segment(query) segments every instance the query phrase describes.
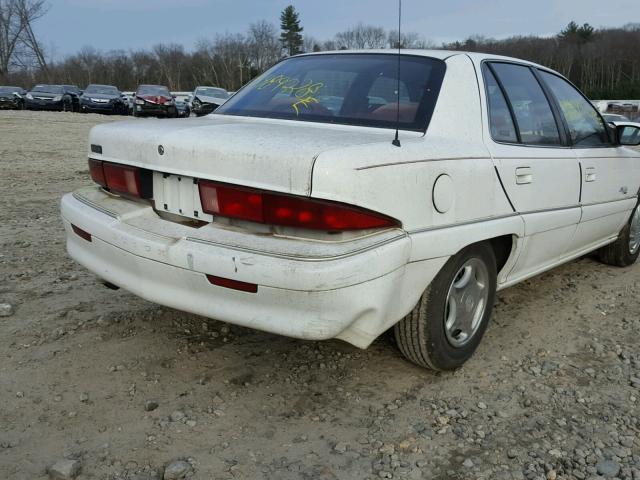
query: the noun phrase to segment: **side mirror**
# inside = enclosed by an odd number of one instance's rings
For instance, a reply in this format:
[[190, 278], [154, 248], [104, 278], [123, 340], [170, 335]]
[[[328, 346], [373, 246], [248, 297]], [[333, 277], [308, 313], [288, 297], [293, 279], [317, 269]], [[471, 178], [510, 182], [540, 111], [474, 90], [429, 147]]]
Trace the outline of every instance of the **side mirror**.
[[617, 128], [619, 143], [626, 146], [636, 146], [640, 145], [640, 125], [628, 125], [618, 125]]

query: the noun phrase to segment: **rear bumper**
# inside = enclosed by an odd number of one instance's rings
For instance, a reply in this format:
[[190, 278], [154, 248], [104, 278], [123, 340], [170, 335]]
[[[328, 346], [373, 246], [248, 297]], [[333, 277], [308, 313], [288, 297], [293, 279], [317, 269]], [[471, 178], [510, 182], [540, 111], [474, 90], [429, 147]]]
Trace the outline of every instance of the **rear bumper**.
[[[61, 210], [67, 237], [67, 249], [71, 257], [103, 279], [152, 302], [231, 323], [287, 336], [313, 340], [340, 338], [364, 349], [381, 333], [407, 313], [444, 262], [441, 258], [422, 262], [420, 266], [408, 264], [411, 242], [403, 231], [388, 232], [383, 241], [366, 240], [366, 246], [344, 242], [342, 254], [334, 249], [326, 256], [317, 255], [317, 246], [301, 246], [289, 255], [271, 249], [269, 243], [288, 242], [308, 243], [274, 238], [256, 239], [255, 244], [263, 250], [250, 249], [233, 240], [234, 235], [245, 237], [253, 235], [219, 230], [211, 226], [196, 229], [161, 220], [151, 208], [123, 200], [108, 199], [101, 206], [92, 204], [79, 195], [67, 194], [62, 199]], [[257, 284], [258, 293], [248, 293], [212, 285], [207, 281], [206, 274]], [[131, 211], [121, 214], [107, 210], [115, 202], [134, 204]], [[92, 234], [91, 242], [80, 237], [70, 228], [72, 224]], [[213, 231], [199, 239], [192, 237], [211, 227]], [[156, 227], [163, 222], [167, 235], [159, 235]], [[304, 257], [298, 254], [306, 250], [314, 253]]]

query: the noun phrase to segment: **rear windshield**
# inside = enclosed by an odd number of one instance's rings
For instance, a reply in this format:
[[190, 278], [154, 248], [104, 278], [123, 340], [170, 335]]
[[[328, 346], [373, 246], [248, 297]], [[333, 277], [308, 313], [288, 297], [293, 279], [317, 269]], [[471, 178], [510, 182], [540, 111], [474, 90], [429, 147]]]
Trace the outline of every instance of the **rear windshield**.
[[63, 93], [63, 89], [61, 86], [57, 85], [37, 85], [33, 88], [32, 92], [52, 93]]
[[138, 87], [137, 94], [140, 95], [152, 95], [159, 96], [164, 95], [168, 96], [170, 95], [169, 91], [167, 87], [159, 86], [143, 86]]
[[116, 87], [104, 85], [90, 85], [85, 89], [84, 93], [91, 94], [118, 95], [118, 91]]
[[[398, 93], [398, 57], [390, 54], [324, 54], [290, 58], [278, 64], [253, 81], [213, 113], [220, 114], [272, 118], [388, 128], [395, 128], [398, 111], [397, 101]], [[426, 57], [402, 55], [400, 63], [399, 116], [399, 127], [406, 130], [425, 131], [433, 111], [445, 71], [444, 61]]]

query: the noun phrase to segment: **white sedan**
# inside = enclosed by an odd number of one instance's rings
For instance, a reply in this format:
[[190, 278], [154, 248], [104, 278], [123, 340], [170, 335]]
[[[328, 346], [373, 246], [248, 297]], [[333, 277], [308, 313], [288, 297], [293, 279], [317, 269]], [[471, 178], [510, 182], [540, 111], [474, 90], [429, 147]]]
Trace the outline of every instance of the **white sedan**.
[[507, 287], [597, 249], [603, 262], [626, 267], [636, 261], [640, 251], [640, 154], [624, 145], [640, 144], [640, 128], [629, 123], [607, 124], [587, 99], [563, 77], [544, 67], [512, 58], [458, 52], [405, 50], [400, 57], [390, 51], [334, 52], [296, 56], [281, 62], [249, 84], [208, 117], [175, 121], [122, 122], [97, 126], [91, 132], [88, 152], [90, 172], [95, 184], [64, 196], [61, 205], [69, 255], [107, 282], [163, 305], [244, 326], [303, 339], [339, 338], [363, 349], [392, 326], [401, 352], [418, 365], [444, 370], [459, 367], [473, 354], [489, 322], [496, 290]]

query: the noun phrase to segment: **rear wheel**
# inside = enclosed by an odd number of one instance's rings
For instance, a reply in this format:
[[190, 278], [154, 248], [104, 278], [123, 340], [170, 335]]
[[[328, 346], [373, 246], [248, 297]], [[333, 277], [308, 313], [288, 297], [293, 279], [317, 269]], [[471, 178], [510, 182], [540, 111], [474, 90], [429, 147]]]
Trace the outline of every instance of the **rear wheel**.
[[622, 267], [630, 266], [636, 262], [640, 253], [640, 207], [636, 206], [629, 220], [625, 226], [621, 231], [616, 241], [598, 250], [598, 258], [605, 264]]
[[466, 248], [450, 259], [422, 295], [418, 303], [410, 313], [393, 328], [397, 343], [404, 356], [418, 365], [436, 370], [452, 370], [462, 365], [473, 355], [487, 327], [492, 311], [496, 288], [496, 262], [493, 250], [488, 244], [478, 244]]

